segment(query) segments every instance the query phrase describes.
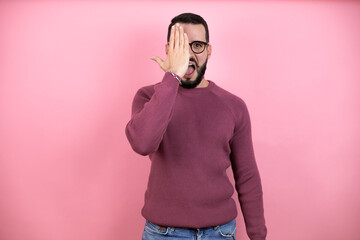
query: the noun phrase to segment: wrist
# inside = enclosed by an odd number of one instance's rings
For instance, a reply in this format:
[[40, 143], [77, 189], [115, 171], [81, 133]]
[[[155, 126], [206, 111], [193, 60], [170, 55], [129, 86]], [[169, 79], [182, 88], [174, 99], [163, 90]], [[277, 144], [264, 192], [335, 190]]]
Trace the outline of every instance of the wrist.
[[183, 85], [182, 84], [180, 76], [175, 73], [174, 74], [171, 70], [169, 70], [165, 72], [169, 72], [179, 83], [179, 85]]
[[169, 67], [167, 70], [169, 72], [171, 72], [176, 75], [179, 76], [180, 80], [184, 75], [184, 73], [182, 73], [180, 69], [176, 68]]

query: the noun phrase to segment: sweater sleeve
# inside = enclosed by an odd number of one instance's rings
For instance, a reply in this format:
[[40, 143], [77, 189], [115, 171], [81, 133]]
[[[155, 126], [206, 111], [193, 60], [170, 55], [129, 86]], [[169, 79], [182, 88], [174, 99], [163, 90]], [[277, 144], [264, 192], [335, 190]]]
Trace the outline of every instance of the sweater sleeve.
[[161, 143], [162, 139], [172, 115], [172, 110], [176, 97], [179, 84], [169, 72], [166, 72], [161, 82], [154, 86], [154, 94], [149, 97], [141, 88], [135, 95], [132, 106], [132, 116], [126, 127], [125, 132], [130, 144], [134, 151], [144, 156], [152, 153], [156, 151]]
[[251, 130], [251, 124], [248, 110], [244, 102], [242, 102], [240, 110], [241, 110], [237, 117], [238, 122], [233, 136], [230, 141], [231, 153], [231, 159], [235, 182], [235, 186], [238, 193], [238, 196], [246, 227], [247, 234], [251, 240], [266, 240], [267, 230], [265, 223], [263, 203], [263, 197], [261, 181], [255, 158], [252, 141]]

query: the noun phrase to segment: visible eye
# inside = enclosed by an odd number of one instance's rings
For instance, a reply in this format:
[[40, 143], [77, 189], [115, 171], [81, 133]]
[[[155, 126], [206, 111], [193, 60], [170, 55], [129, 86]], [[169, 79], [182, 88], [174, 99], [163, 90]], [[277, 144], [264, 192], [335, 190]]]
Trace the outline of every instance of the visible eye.
[[201, 43], [197, 43], [197, 42], [193, 44], [193, 47], [199, 49], [203, 47], [203, 44]]

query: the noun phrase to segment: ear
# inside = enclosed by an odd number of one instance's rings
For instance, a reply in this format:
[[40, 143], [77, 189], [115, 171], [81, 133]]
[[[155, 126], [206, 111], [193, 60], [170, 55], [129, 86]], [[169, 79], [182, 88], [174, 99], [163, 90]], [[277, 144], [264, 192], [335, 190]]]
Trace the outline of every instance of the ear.
[[210, 44], [207, 46], [207, 51], [208, 57], [209, 59], [212, 53], [212, 46]]
[[168, 50], [169, 46], [168, 44], [165, 44], [165, 48], [166, 56], [168, 54]]

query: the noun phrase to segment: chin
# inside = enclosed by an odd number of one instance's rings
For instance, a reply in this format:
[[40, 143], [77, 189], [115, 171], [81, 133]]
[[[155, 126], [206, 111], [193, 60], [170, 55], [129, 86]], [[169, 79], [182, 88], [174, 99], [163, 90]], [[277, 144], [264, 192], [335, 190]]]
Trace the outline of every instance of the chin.
[[185, 78], [180, 79], [185, 82], [194, 82], [194, 80], [193, 79]]
[[191, 82], [195, 82], [197, 77], [198, 76], [193, 75], [190, 79], [188, 78], [183, 79], [184, 81]]
[[189, 79], [185, 79], [184, 83], [185, 82], [189, 84], [194, 84], [195, 83], [195, 79], [193, 80]]

